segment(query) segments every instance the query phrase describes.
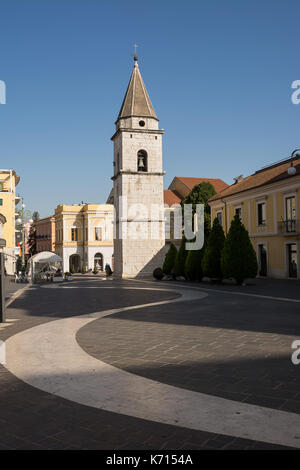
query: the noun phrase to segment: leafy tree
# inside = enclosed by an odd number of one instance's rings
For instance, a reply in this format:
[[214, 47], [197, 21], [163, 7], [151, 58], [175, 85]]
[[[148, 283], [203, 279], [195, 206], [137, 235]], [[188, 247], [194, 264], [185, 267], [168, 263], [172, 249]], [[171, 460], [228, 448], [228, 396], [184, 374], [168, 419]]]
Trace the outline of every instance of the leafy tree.
[[166, 254], [162, 269], [165, 275], [166, 274], [171, 274], [173, 270], [177, 253], [177, 250], [174, 244], [172, 243], [171, 243], [168, 251]]
[[221, 266], [223, 277], [229, 278], [231, 277], [235, 279], [239, 285], [247, 278], [252, 278], [256, 276], [258, 268], [257, 260], [255, 251], [251, 243], [248, 232], [242, 224], [238, 215], [235, 215], [224, 243], [224, 245], [221, 256]]
[[37, 253], [36, 242], [36, 227], [32, 224], [31, 224], [28, 236], [27, 243], [29, 250], [30, 257]]
[[40, 218], [39, 213], [38, 211], [34, 211], [32, 215], [32, 218], [34, 222], [38, 221]]
[[195, 186], [190, 193], [183, 201], [181, 204], [184, 211], [184, 204], [192, 204], [193, 215], [196, 211], [196, 204], [204, 204], [204, 232], [206, 239], [209, 233], [211, 225], [210, 208], [208, 201], [212, 196], [216, 194], [215, 190], [211, 183], [205, 181]]
[[184, 276], [185, 278], [185, 263], [188, 253], [185, 248], [186, 240], [187, 239], [183, 236], [179, 250], [177, 251], [174, 266], [174, 274], [176, 277], [180, 276]]
[[207, 245], [202, 261], [202, 266], [203, 274], [208, 277], [222, 279], [221, 260], [221, 256], [222, 250], [224, 245], [225, 237], [222, 226], [220, 224], [217, 218], [215, 218], [213, 224], [211, 231], [207, 240]]

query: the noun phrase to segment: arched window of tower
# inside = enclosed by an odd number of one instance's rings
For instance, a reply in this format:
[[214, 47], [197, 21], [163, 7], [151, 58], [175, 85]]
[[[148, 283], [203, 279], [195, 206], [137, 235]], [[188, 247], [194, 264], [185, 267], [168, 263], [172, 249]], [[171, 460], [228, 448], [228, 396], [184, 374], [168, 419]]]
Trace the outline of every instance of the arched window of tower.
[[144, 150], [139, 150], [137, 154], [137, 171], [142, 172], [147, 172], [147, 152]]

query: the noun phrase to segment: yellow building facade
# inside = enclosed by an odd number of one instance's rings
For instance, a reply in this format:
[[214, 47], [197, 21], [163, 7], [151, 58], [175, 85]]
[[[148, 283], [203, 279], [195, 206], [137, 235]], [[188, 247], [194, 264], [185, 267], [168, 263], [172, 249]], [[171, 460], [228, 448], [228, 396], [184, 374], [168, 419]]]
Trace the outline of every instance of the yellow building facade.
[[6, 273], [10, 275], [14, 274], [16, 258], [15, 253], [15, 233], [16, 205], [19, 202], [20, 198], [16, 196], [16, 187], [19, 182], [20, 178], [13, 169], [0, 170], [0, 237], [6, 241], [6, 245], [3, 249], [5, 261], [5, 267]]
[[113, 235], [114, 209], [112, 205], [108, 204], [99, 204], [66, 205], [62, 204], [57, 206], [54, 216], [55, 220], [55, 251], [63, 260], [63, 267], [64, 271], [79, 272], [82, 268], [88, 270], [96, 268], [100, 271], [104, 270], [106, 263], [112, 267], [113, 261]]
[[212, 222], [216, 216], [222, 224], [225, 234], [229, 231], [231, 221], [235, 214], [239, 215], [248, 232], [257, 256], [259, 267], [258, 276], [279, 278], [300, 278], [300, 158], [298, 157], [292, 162], [294, 170], [290, 171], [291, 160], [286, 160], [276, 164], [268, 166], [245, 178], [239, 177], [234, 184], [210, 199], [209, 204], [211, 208]]

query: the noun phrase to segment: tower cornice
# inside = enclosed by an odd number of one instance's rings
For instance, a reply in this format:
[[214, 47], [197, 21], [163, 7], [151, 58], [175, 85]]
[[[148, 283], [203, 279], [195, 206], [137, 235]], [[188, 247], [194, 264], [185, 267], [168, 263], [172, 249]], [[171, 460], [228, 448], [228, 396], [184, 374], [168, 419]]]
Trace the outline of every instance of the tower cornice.
[[111, 138], [111, 140], [115, 140], [114, 139], [118, 134], [123, 132], [134, 133], [147, 134], [151, 134], [155, 135], [159, 134], [163, 135], [165, 131], [162, 129], [146, 129], [128, 128], [118, 128]]
[[126, 170], [121, 170], [113, 176], [112, 175], [111, 180], [116, 180], [118, 176], [124, 175], [128, 175], [153, 176], [163, 176], [167, 173], [165, 171], [157, 172], [142, 172]]

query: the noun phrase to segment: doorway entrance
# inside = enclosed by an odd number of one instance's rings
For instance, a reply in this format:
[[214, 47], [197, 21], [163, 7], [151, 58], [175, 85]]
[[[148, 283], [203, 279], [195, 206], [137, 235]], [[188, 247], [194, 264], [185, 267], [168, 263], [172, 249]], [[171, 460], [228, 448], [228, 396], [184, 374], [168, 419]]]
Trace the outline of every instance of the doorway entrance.
[[295, 243], [293, 243], [287, 245], [288, 265], [288, 273], [290, 278], [297, 278], [298, 271], [297, 266], [297, 247]]
[[258, 246], [259, 250], [259, 275], [264, 277], [267, 276], [267, 254], [266, 245], [262, 244], [261, 244]]
[[103, 257], [102, 253], [96, 253], [94, 257], [94, 268], [98, 270], [99, 271], [103, 271]]
[[79, 255], [78, 254], [74, 254], [69, 257], [69, 271], [72, 273], [76, 273], [80, 272], [80, 261], [81, 259]]

